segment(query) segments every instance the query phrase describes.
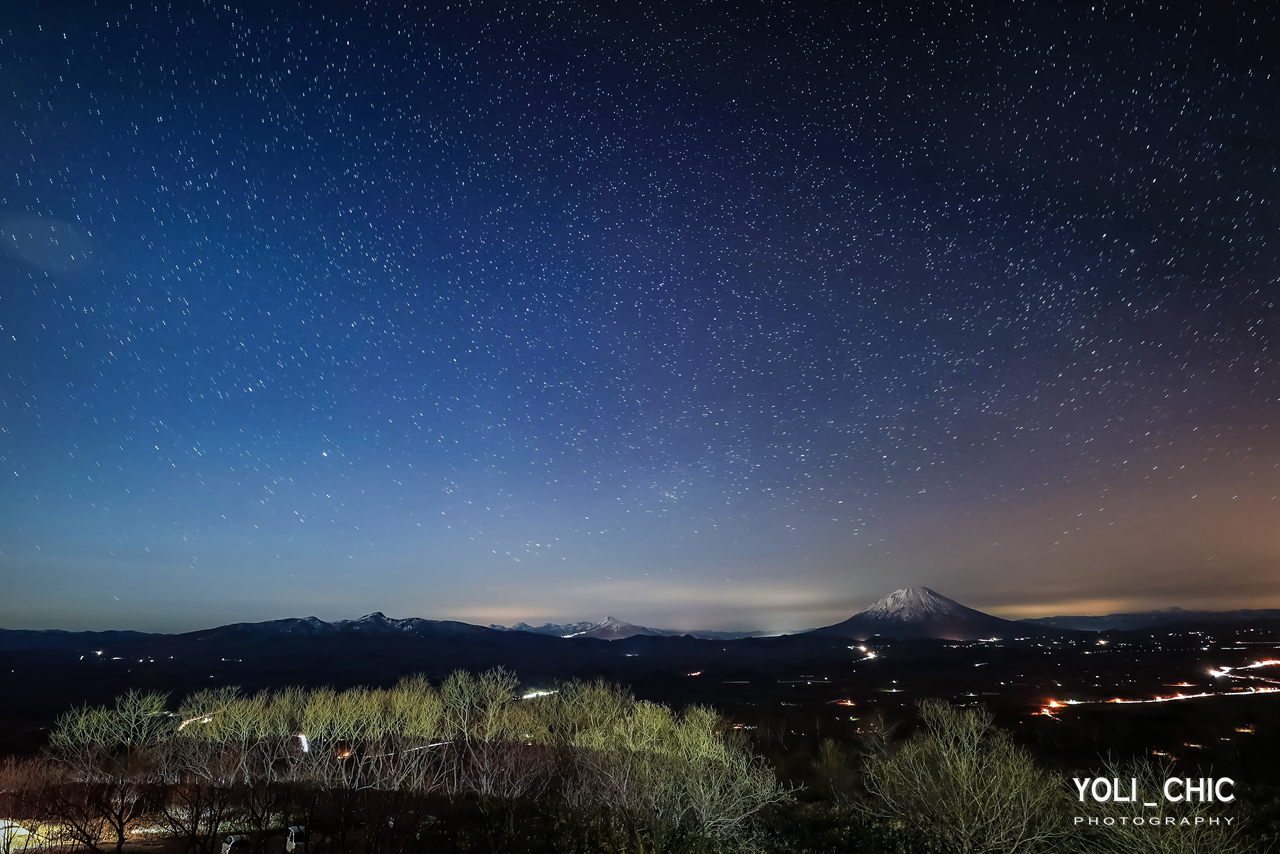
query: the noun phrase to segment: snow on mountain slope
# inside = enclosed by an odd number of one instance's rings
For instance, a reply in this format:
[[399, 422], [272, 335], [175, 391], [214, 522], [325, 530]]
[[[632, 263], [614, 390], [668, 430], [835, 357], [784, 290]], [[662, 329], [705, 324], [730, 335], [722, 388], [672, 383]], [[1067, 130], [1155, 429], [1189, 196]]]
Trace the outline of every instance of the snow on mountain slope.
[[522, 622], [509, 627], [492, 623], [488, 628], [500, 631], [522, 631], [565, 638], [586, 637], [609, 640], [617, 640], [639, 635], [663, 637], [689, 636], [701, 639], [726, 640], [760, 636], [765, 633], [759, 631], [735, 632], [692, 630], [691, 631], [658, 629], [629, 623], [610, 616], [596, 622], [581, 622], [565, 624], [555, 624], [549, 623], [535, 627]]
[[254, 623], [240, 623], [227, 625], [185, 634], [193, 636], [223, 636], [231, 634], [258, 636], [315, 636], [352, 633], [368, 635], [462, 635], [489, 632], [486, 628], [461, 622], [432, 620], [414, 617], [399, 619], [387, 617], [380, 611], [356, 619], [327, 622], [314, 617], [281, 619]]
[[945, 616], [957, 616], [969, 613], [979, 613], [926, 587], [910, 587], [898, 590], [886, 596], [859, 612], [858, 616], [879, 619], [923, 620]]
[[877, 636], [903, 639], [928, 638], [967, 640], [990, 637], [1008, 638], [1060, 634], [1058, 630], [1006, 620], [975, 610], [924, 587], [912, 587], [898, 590], [875, 602], [843, 622], [814, 630], [814, 634], [839, 636], [862, 640]]

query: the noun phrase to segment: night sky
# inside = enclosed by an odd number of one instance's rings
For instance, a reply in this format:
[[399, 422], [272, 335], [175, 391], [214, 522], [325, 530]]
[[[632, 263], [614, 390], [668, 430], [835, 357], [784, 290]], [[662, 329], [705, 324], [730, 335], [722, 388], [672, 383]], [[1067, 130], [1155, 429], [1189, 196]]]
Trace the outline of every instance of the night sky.
[[1280, 21], [1262, 5], [973, 4], [581, 3], [12, 2], [0, 19], [0, 626], [176, 630], [290, 616], [353, 618], [372, 611], [479, 623], [617, 618], [667, 628], [794, 630], [834, 622], [898, 587], [918, 584], [1008, 618], [1158, 608], [1280, 607]]

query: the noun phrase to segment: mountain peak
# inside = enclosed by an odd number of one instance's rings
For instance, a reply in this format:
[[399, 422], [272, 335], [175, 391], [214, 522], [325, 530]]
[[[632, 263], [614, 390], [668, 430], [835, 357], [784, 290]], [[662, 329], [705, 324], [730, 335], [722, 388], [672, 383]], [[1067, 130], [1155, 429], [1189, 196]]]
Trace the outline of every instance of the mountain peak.
[[661, 631], [631, 624], [608, 615], [604, 620], [593, 623], [584, 629], [565, 633], [562, 637], [587, 637], [608, 640], [614, 640], [639, 634], [649, 635], [656, 634], [665, 634]]
[[917, 621], [944, 616], [958, 615], [970, 610], [959, 603], [923, 586], [914, 586], [897, 590], [875, 602], [858, 613], [859, 616], [881, 619], [897, 619], [909, 621]]
[[905, 638], [935, 638], [961, 640], [989, 637], [1018, 637], [1030, 634], [1055, 633], [1055, 631], [1013, 622], [978, 611], [946, 597], [926, 587], [916, 586], [897, 590], [872, 604], [843, 622], [814, 630], [816, 634], [842, 636], [862, 640], [875, 636]]

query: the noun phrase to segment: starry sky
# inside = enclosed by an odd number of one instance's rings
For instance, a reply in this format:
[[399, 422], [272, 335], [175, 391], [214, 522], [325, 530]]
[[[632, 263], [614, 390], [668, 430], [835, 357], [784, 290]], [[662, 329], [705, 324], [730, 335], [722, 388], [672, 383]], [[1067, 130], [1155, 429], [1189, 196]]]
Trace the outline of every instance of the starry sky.
[[489, 624], [617, 618], [667, 628], [795, 630], [834, 622], [896, 588], [917, 583], [1006, 618], [1158, 608], [1280, 607], [1280, 80], [1275, 13], [1225, 4], [634, 2], [151, 2], [14, 0], [0, 24], [0, 626], [176, 631], [285, 616], [356, 617], [371, 611]]

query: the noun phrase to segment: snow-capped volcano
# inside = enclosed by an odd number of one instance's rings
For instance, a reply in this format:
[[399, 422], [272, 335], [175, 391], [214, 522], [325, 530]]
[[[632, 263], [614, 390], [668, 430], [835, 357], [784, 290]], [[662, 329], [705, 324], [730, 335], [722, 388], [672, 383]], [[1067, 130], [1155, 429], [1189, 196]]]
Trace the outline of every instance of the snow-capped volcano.
[[910, 587], [895, 591], [862, 610], [857, 615], [878, 619], [922, 620], [947, 615], [957, 615], [965, 612], [979, 613], [926, 587]]
[[995, 637], [1007, 638], [1059, 633], [1050, 630], [1002, 619], [965, 606], [926, 587], [911, 587], [894, 591], [841, 623], [814, 630], [814, 634], [833, 635], [863, 640], [876, 636], [904, 639], [913, 638], [935, 638], [961, 640]]

